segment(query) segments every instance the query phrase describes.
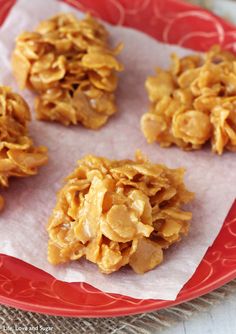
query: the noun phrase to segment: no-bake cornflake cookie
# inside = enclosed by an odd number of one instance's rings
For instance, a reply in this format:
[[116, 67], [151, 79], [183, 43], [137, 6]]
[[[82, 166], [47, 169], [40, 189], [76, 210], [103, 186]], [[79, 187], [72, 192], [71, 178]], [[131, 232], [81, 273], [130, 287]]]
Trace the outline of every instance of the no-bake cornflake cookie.
[[12, 59], [13, 71], [20, 87], [23, 88], [27, 87], [37, 93], [35, 107], [38, 119], [50, 121], [58, 121], [65, 125], [81, 123], [87, 128], [96, 129], [105, 124], [110, 116], [116, 112], [116, 108], [114, 92], [117, 86], [117, 72], [122, 71], [123, 67], [116, 57], [123, 45], [118, 45], [116, 49], [111, 49], [108, 43], [108, 33], [104, 26], [87, 14], [83, 20], [79, 20], [71, 14], [60, 14], [50, 19], [42, 22], [34, 32], [25, 32], [18, 37]]
[[[0, 187], [7, 187], [9, 182], [9, 177], [25, 177], [37, 174], [38, 168], [46, 163], [48, 159], [46, 147], [41, 146], [35, 147], [32, 140], [29, 136], [27, 127], [30, 120], [30, 113], [28, 105], [21, 96], [11, 91], [9, 87], [0, 86]], [[3, 208], [3, 200], [1, 196], [0, 203], [0, 207]]]
[[157, 69], [157, 74], [153, 77], [149, 77], [146, 81], [146, 86], [151, 104], [149, 111], [141, 117], [141, 128], [144, 135], [149, 143], [156, 141], [163, 147], [167, 147], [174, 144], [186, 150], [200, 149], [206, 143], [210, 141], [213, 152], [220, 154], [225, 150], [236, 151], [236, 56], [229, 52], [223, 51], [217, 46], [216, 46], [203, 56], [199, 55], [192, 55], [181, 58], [174, 54], [172, 57], [172, 64], [169, 70], [165, 71], [161, 69]]
[[163, 259], [163, 249], [180, 240], [182, 236], [188, 234], [189, 222], [192, 216], [191, 212], [184, 211], [181, 206], [192, 199], [193, 194], [186, 189], [183, 181], [184, 169], [170, 169], [163, 165], [152, 164], [146, 160], [138, 152], [136, 161], [126, 160], [117, 161], [89, 155], [78, 161], [78, 166], [68, 178], [65, 185], [58, 194], [57, 203], [49, 221], [48, 230], [49, 236], [48, 259], [53, 265], [73, 260], [78, 260], [83, 257], [97, 265], [102, 273], [109, 274], [128, 264], [132, 267], [136, 273], [143, 273], [152, 269], [161, 263]]

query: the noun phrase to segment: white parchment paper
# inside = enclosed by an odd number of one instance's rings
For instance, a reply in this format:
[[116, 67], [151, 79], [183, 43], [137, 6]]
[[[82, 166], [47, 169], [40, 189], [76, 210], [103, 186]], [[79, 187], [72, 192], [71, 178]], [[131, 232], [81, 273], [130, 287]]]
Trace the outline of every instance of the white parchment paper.
[[[16, 257], [44, 270], [59, 279], [70, 282], [86, 282], [104, 291], [117, 293], [143, 299], [152, 298], [171, 300], [175, 299], [179, 291], [192, 275], [205, 253], [216, 237], [236, 194], [236, 154], [226, 153], [221, 157], [212, 154], [209, 148], [195, 152], [184, 152], [177, 148], [161, 149], [158, 144], [148, 145], [141, 132], [139, 124], [141, 115], [147, 110], [148, 100], [144, 85], [145, 78], [153, 73], [156, 66], [168, 66], [170, 52], [176, 52], [183, 55], [190, 52], [181, 48], [162, 44], [141, 33], [131, 29], [119, 27], [109, 27], [113, 44], [124, 41], [125, 47], [120, 58], [125, 65], [125, 71], [121, 76], [117, 97], [119, 112], [109, 120], [108, 124], [98, 131], [88, 130], [80, 126], [72, 126], [67, 128], [55, 123], [46, 123], [33, 120], [30, 126], [30, 131], [36, 143], [48, 146], [50, 159], [48, 165], [40, 169], [39, 175], [25, 179], [11, 180], [10, 188], [4, 192], [7, 204], [4, 212], [0, 216], [0, 252]], [[47, 234], [45, 227], [56, 200], [56, 193], [61, 187], [62, 179], [74, 169], [77, 160], [87, 153], [106, 156], [113, 159], [133, 158], [136, 148], [140, 148], [154, 163], [164, 163], [171, 167], [186, 166], [187, 172], [185, 180], [190, 190], [196, 192], [196, 198], [190, 209], [194, 213], [189, 236], [166, 252], [164, 263], [156, 269], [141, 276], [133, 273], [131, 269], [125, 268], [109, 276], [99, 273], [95, 265], [85, 261], [76, 262], [54, 267], [47, 262]], [[11, 73], [10, 56], [14, 46], [15, 37], [24, 30], [32, 30], [40, 21], [60, 12], [73, 12], [80, 18], [83, 14], [69, 6], [53, 0], [41, 1], [18, 0], [0, 31], [0, 82], [5, 85], [9, 85], [18, 90]], [[25, 90], [23, 94], [33, 110], [33, 95]]]

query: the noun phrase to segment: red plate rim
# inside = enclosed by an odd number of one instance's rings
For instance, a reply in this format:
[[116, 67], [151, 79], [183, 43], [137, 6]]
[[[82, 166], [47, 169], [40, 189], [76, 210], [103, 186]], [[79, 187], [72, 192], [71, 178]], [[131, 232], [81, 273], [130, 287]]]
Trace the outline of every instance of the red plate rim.
[[[151, 311], [172, 306], [193, 299], [211, 291], [236, 278], [236, 202], [235, 200], [218, 236], [213, 244], [209, 249], [192, 277], [181, 290], [176, 300], [172, 301], [160, 300], [141, 300], [119, 295], [105, 293], [83, 283], [67, 283], [57, 280], [50, 275], [26, 263], [15, 258], [0, 254], [0, 303], [25, 310], [35, 312], [53, 315], [81, 317], [111, 317], [128, 315]], [[120, 24], [138, 29], [152, 36], [158, 40], [203, 51], [207, 49], [212, 45], [217, 43], [228, 49], [235, 49], [236, 28], [214, 15], [196, 6], [191, 5], [178, 0], [84, 0], [66, 0], [64, 1], [84, 11], [89, 11], [107, 21], [114, 24]], [[14, 4], [16, 0], [0, 0], [0, 23], [2, 23]]]

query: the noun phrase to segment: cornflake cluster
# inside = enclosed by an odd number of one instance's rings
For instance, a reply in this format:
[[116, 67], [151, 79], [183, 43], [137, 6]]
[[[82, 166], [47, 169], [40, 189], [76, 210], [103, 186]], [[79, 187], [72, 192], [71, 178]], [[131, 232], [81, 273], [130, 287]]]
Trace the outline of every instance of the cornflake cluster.
[[116, 112], [116, 108], [114, 92], [117, 86], [117, 77], [116, 72], [123, 70], [123, 66], [118, 62], [115, 56], [120, 52], [122, 45], [113, 50], [108, 46], [108, 33], [104, 27], [88, 14], [85, 19], [79, 21], [71, 14], [60, 14], [50, 19], [42, 22], [34, 32], [25, 32], [18, 37], [12, 59], [13, 71], [20, 87], [26, 87], [38, 93], [35, 104], [37, 116], [39, 120], [58, 121], [65, 125], [81, 123], [87, 128], [96, 129], [105, 124], [110, 116]]
[[[28, 105], [20, 95], [12, 92], [10, 88], [2, 86], [0, 86], [0, 187], [7, 187], [9, 182], [9, 177], [24, 177], [37, 174], [38, 168], [46, 163], [48, 159], [47, 154], [47, 150], [44, 146], [35, 147], [28, 133], [27, 125], [30, 120], [30, 113]], [[0, 207], [3, 208], [3, 199], [1, 196], [0, 203]]]
[[139, 152], [135, 161], [127, 160], [116, 161], [89, 155], [78, 161], [78, 166], [72, 174], [67, 178], [67, 182], [58, 194], [57, 204], [49, 221], [48, 230], [49, 236], [48, 259], [53, 265], [84, 257], [91, 262], [96, 263], [102, 273], [109, 274], [128, 264], [132, 267], [136, 273], [143, 273], [152, 269], [161, 263], [163, 259], [163, 249], [180, 240], [182, 235], [188, 234], [189, 223], [192, 213], [181, 210], [181, 205], [190, 201], [194, 195], [185, 188], [183, 181], [184, 169], [170, 169], [163, 165], [152, 164], [143, 158]]
[[180, 59], [174, 54], [172, 57], [172, 65], [168, 71], [158, 69], [155, 77], [149, 77], [146, 81], [146, 86], [151, 104], [149, 112], [143, 115], [141, 119], [141, 129], [149, 144], [157, 140], [163, 148], [175, 144], [186, 150], [200, 149], [206, 143], [210, 140], [213, 152], [220, 154], [226, 149], [232, 151], [236, 151], [236, 56], [229, 52], [222, 51], [217, 45], [203, 56], [197, 55], [191, 55]]

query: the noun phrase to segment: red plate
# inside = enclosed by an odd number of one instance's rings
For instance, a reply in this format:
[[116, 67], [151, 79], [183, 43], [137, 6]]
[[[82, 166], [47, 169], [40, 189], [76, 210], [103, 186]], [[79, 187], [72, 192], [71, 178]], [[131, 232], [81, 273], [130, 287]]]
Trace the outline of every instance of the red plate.
[[[219, 287], [236, 277], [236, 201], [235, 201], [213, 246], [209, 248], [201, 263], [192, 277], [183, 288], [175, 301], [153, 300], [140, 300], [115, 294], [104, 293], [86, 284], [80, 283], [67, 283], [56, 280], [48, 274], [19, 260], [0, 254], [0, 303], [31, 311], [56, 315], [84, 317], [102, 317], [135, 314], [171, 306], [197, 297]], [[198, 50], [206, 50], [213, 44], [221, 44], [227, 48], [233, 48], [236, 35], [236, 29], [221, 19], [197, 7], [182, 2], [177, 0], [67, 0], [65, 1], [82, 10], [89, 10], [94, 14], [114, 24], [121, 24], [141, 30], [159, 40], [180, 45]], [[14, 0], [0, 0], [0, 19], [2, 23], [15, 2]]]

